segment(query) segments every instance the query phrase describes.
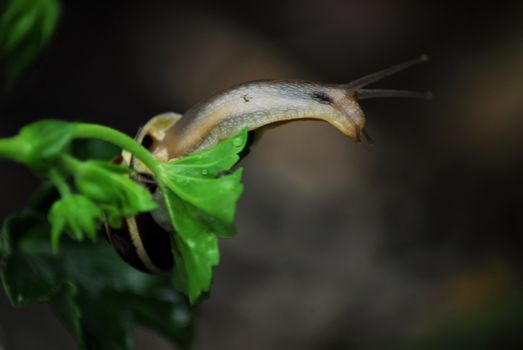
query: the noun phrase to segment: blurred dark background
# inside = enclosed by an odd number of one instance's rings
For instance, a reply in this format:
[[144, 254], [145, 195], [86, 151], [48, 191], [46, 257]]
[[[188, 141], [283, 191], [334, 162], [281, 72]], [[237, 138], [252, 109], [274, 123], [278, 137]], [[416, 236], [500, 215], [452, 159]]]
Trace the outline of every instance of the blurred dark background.
[[[368, 131], [377, 142], [372, 146], [355, 143], [328, 125], [320, 122], [294, 122], [267, 132], [244, 161], [246, 191], [240, 202], [238, 217], [239, 236], [221, 243], [221, 265], [217, 268], [211, 298], [198, 308], [196, 349], [523, 349], [523, 216], [523, 2], [474, 1], [470, 2], [355, 0], [222, 2], [210, 1], [63, 1], [62, 18], [51, 44], [13, 89], [0, 97], [1, 138], [14, 134], [26, 123], [46, 117], [102, 123], [132, 134], [152, 116], [165, 111], [184, 112], [193, 104], [216, 91], [244, 81], [265, 78], [300, 78], [334, 83], [348, 81], [427, 52], [431, 61], [378, 83], [377, 87], [432, 90], [436, 98], [432, 102], [394, 99], [363, 101]], [[75, 349], [71, 338], [45, 305], [14, 310], [0, 293], [0, 341], [9, 349]], [[39, 180], [20, 165], [1, 161], [0, 217], [22, 209]], [[144, 329], [139, 329], [136, 349], [170, 349], [167, 341]]]

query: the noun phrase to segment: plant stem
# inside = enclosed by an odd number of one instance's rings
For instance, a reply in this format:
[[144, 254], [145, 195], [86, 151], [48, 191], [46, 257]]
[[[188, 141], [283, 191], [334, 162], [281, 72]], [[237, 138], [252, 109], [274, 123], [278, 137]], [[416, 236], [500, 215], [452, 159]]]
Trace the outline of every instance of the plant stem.
[[23, 159], [26, 153], [27, 148], [23, 143], [19, 142], [19, 139], [15, 137], [11, 137], [7, 138], [0, 138], [0, 158], [3, 158], [19, 162], [23, 162]]
[[53, 184], [58, 190], [61, 196], [64, 197], [71, 194], [71, 192], [67, 183], [62, 175], [55, 169], [51, 169], [48, 174], [50, 179]]
[[78, 123], [74, 135], [75, 138], [91, 138], [101, 140], [110, 143], [128, 151], [139, 160], [161, 181], [164, 177], [162, 168], [159, 162], [148, 150], [138, 143], [132, 138], [114, 129], [100, 125], [84, 123]]

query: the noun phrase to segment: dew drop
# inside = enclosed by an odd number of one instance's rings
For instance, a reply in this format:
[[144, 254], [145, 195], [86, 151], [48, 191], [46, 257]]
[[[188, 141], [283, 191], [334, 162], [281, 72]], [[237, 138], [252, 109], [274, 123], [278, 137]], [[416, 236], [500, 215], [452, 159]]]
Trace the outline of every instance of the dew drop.
[[207, 169], [203, 169], [201, 172], [202, 175], [205, 176], [209, 174], [209, 171]]
[[233, 141], [233, 145], [237, 147], [240, 147], [242, 144], [243, 143], [241, 138], [239, 137], [235, 137]]

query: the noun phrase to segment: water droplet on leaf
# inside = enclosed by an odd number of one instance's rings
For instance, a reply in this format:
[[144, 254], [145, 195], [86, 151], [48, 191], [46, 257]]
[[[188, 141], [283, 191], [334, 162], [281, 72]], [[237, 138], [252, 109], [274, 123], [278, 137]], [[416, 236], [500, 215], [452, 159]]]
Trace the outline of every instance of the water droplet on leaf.
[[209, 171], [207, 169], [203, 169], [201, 172], [202, 175], [205, 176], [209, 174]]
[[240, 147], [241, 146], [243, 142], [241, 138], [242, 137], [235, 137], [233, 141], [233, 145], [237, 147]]

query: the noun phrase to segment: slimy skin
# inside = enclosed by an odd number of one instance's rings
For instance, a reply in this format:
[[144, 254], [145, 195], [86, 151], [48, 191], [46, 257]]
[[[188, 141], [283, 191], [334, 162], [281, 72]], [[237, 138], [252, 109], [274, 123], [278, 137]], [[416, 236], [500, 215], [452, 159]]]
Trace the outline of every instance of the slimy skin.
[[[314, 119], [327, 122], [349, 137], [359, 142], [362, 134], [369, 139], [365, 131], [365, 115], [359, 104], [359, 100], [363, 99], [383, 97], [409, 97], [431, 99], [430, 93], [397, 90], [363, 89], [363, 87], [414, 65], [428, 60], [427, 56], [423, 56], [371, 74], [346, 84], [325, 84], [294, 80], [268, 80], [248, 82], [236, 86], [214, 95], [191, 108], [183, 115], [172, 113], [165, 113], [151, 119], [138, 133], [137, 139], [159, 159], [163, 161], [171, 161], [211, 147], [224, 139], [231, 137], [244, 128], [252, 131], [271, 124], [295, 120]], [[141, 164], [134, 165], [131, 159], [126, 159], [131, 166], [146, 171]], [[124, 153], [124, 158], [131, 157]]]
[[365, 125], [365, 115], [356, 100], [354, 92], [349, 92], [343, 87], [331, 85], [323, 85], [307, 82], [270, 80], [246, 83], [221, 93], [194, 107], [187, 111], [182, 118], [167, 131], [165, 144], [170, 158], [175, 159], [212, 146], [222, 140], [234, 135], [246, 126], [250, 131], [273, 123], [301, 119], [316, 119], [326, 121], [351, 138], [359, 140], [361, 131]]
[[163, 154], [170, 160], [177, 159], [213, 146], [222, 140], [231, 137], [245, 127], [252, 131], [270, 124], [301, 119], [313, 119], [326, 121], [351, 138], [359, 142], [362, 134], [367, 137], [365, 130], [365, 116], [359, 104], [360, 99], [383, 97], [409, 97], [430, 99], [430, 93], [425, 93], [397, 90], [377, 90], [361, 89], [363, 87], [416, 64], [428, 61], [428, 56], [423, 56], [371, 74], [347, 84], [322, 84], [313, 82], [286, 80], [268, 80], [249, 82], [241, 84], [219, 93], [203, 101], [191, 108], [180, 118], [175, 121], [165, 132], [162, 140], [152, 144], [151, 149]]

